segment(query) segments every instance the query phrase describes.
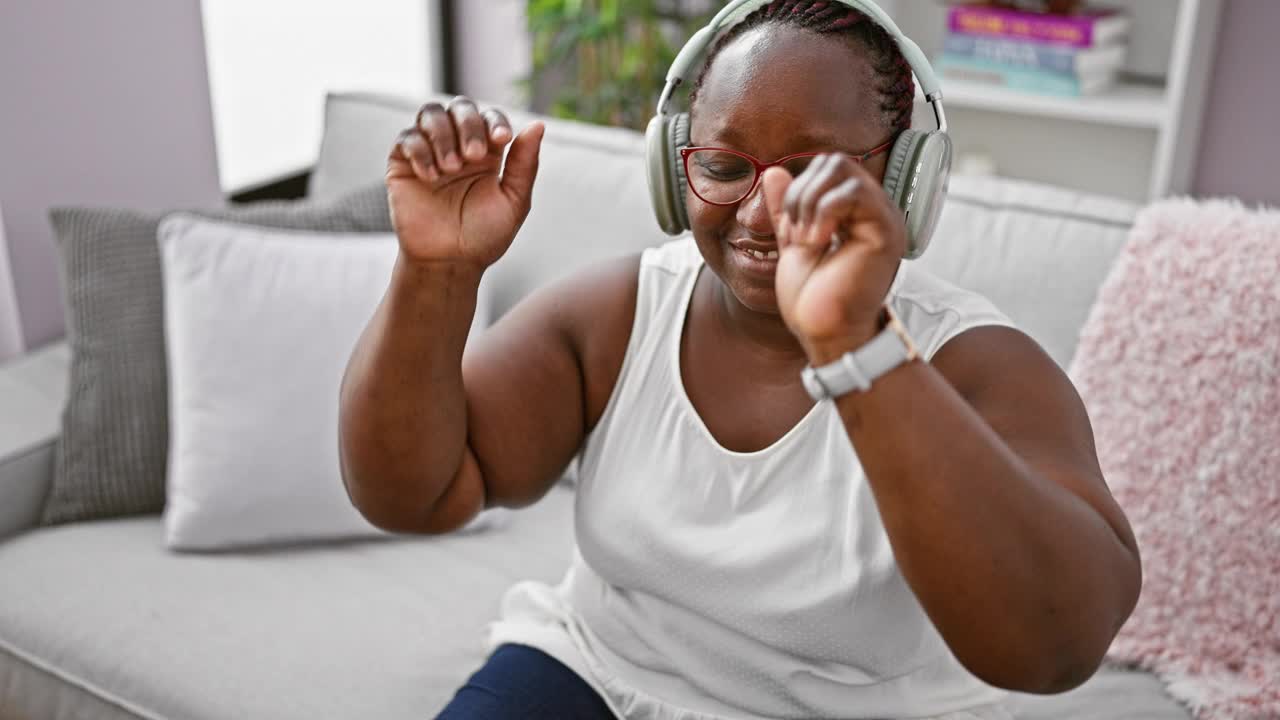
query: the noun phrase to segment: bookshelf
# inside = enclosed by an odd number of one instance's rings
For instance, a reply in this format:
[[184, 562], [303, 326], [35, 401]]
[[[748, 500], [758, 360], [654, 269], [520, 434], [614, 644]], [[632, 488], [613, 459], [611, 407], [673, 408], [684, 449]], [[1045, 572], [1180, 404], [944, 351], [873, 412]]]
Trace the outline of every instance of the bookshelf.
[[1126, 83], [1101, 96], [1073, 98], [1031, 94], [979, 83], [944, 78], [944, 104], [949, 108], [966, 108], [1033, 116], [1040, 116], [1106, 125], [1158, 129], [1164, 121], [1166, 113], [1166, 101], [1164, 88], [1157, 86]]
[[[1222, 0], [1107, 0], [1097, 3], [1123, 9], [1134, 18], [1123, 80], [1103, 94], [1078, 98], [1039, 95], [941, 77], [944, 99], [960, 165], [965, 156], [981, 155], [993, 161], [998, 174], [1120, 196], [1138, 202], [1189, 191], [1197, 157], [1199, 137]], [[931, 59], [939, 54], [945, 36], [946, 6], [941, 0], [884, 0], [881, 4], [908, 35], [918, 42]], [[933, 123], [931, 111], [918, 97], [917, 124], [926, 128]]]

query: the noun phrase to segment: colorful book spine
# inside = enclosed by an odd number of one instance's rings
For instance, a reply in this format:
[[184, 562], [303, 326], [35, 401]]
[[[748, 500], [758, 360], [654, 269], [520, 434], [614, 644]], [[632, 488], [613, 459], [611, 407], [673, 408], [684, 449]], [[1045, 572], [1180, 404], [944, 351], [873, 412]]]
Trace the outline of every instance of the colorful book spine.
[[1046, 70], [1012, 66], [978, 59], [957, 57], [944, 54], [938, 61], [937, 65], [944, 76], [1005, 87], [1010, 89], [1040, 94], [1073, 97], [1092, 94], [1110, 85], [1114, 76], [1105, 74], [1088, 77], [1081, 77], [1074, 74], [1059, 73]]
[[952, 5], [948, 12], [948, 27], [952, 32], [1086, 48], [1103, 45], [1115, 40], [1129, 31], [1128, 17], [1112, 11], [1099, 10], [1071, 15], [1060, 15], [1031, 13], [977, 4]]
[[954, 57], [996, 62], [1018, 67], [1070, 74], [1090, 74], [1102, 71], [1116, 71], [1123, 65], [1125, 49], [1121, 44], [1086, 50], [1046, 44], [962, 34], [948, 34], [945, 40], [944, 51]]

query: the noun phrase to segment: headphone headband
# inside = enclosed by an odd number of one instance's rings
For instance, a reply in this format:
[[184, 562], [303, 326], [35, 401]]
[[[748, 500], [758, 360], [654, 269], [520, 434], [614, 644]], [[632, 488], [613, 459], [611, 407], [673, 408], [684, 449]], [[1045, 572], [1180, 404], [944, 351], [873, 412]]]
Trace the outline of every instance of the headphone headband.
[[[719, 36], [744, 20], [752, 13], [768, 4], [773, 0], [733, 0], [713, 17], [709, 24], [696, 32], [685, 44], [676, 57], [667, 74], [666, 83], [658, 104], [657, 115], [664, 115], [670, 98], [677, 86], [688, 82], [691, 71]], [[870, 0], [833, 0], [861, 12], [883, 28], [894, 39], [917, 79], [925, 96], [933, 105], [941, 129], [945, 130], [945, 122], [940, 103], [942, 95], [936, 76], [926, 56], [916, 43], [904, 35], [893, 20], [877, 5]]]
[[[893, 38], [932, 107], [938, 124], [938, 131], [905, 130], [896, 137], [884, 171], [883, 188], [903, 215], [909, 239], [903, 258], [917, 258], [927, 249], [945, 199], [953, 149], [942, 104], [942, 94], [931, 66], [921, 49], [902, 33], [889, 16], [871, 0], [830, 0], [862, 13]], [[687, 203], [689, 187], [680, 151], [690, 143], [690, 121], [688, 113], [666, 114], [674, 90], [691, 79], [696, 65], [703, 60], [709, 49], [723, 34], [768, 4], [771, 0], [730, 0], [706, 26], [697, 31], [681, 49], [668, 72], [655, 117], [650, 120], [646, 133], [646, 164], [651, 200], [659, 226], [673, 236], [692, 229]]]

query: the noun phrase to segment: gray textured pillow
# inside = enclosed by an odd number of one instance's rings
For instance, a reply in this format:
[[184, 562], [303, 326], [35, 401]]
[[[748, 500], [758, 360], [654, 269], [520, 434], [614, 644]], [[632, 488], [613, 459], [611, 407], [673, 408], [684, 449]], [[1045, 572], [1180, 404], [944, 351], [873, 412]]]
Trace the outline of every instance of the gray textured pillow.
[[[53, 484], [41, 517], [44, 525], [160, 511], [164, 506], [166, 461], [168, 446], [168, 399], [161, 270], [157, 241], [158, 224], [164, 215], [111, 209], [55, 208], [50, 215], [61, 253], [68, 339], [72, 353], [68, 398], [57, 448]], [[385, 190], [379, 183], [324, 202], [308, 201], [269, 202], [196, 213], [203, 217], [268, 227], [323, 232], [387, 232], [391, 230]]]

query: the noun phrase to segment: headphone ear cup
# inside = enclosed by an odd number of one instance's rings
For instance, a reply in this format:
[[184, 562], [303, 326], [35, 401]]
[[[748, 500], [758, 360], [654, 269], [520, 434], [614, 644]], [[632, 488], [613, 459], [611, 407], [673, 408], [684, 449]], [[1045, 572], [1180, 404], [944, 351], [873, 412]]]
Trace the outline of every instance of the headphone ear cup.
[[651, 202], [657, 222], [663, 231], [671, 235], [678, 235], [682, 230], [677, 210], [673, 202], [674, 193], [672, 187], [674, 174], [670, 166], [672, 155], [669, 142], [670, 132], [668, 128], [669, 118], [660, 114], [651, 119], [646, 130], [646, 170]]
[[903, 258], [912, 259], [920, 257], [927, 248], [945, 200], [949, 180], [952, 152], [951, 140], [946, 133], [905, 130], [897, 140], [891, 153], [885, 175], [884, 188], [894, 202], [904, 214], [908, 242]]
[[910, 260], [920, 257], [926, 250], [932, 238], [944, 206], [948, 189], [953, 152], [952, 139], [944, 132], [927, 132], [920, 141], [915, 153], [910, 188], [907, 195], [907, 209], [906, 221], [909, 243], [905, 257]]
[[923, 133], [917, 130], [907, 129], [902, 131], [895, 143], [889, 155], [883, 185], [884, 189], [898, 207], [904, 210], [904, 194], [902, 190], [905, 186], [909, 187], [910, 178], [907, 178], [904, 186], [904, 176], [907, 171], [909, 158], [913, 153], [918, 137]]
[[691, 229], [688, 213], [687, 201], [688, 193], [688, 181], [683, 160], [680, 154], [680, 150], [690, 145], [690, 119], [688, 113], [681, 113], [672, 117], [669, 122], [670, 134], [670, 141], [668, 153], [670, 167], [672, 171], [672, 180], [671, 187], [673, 191], [672, 203], [681, 232]]

